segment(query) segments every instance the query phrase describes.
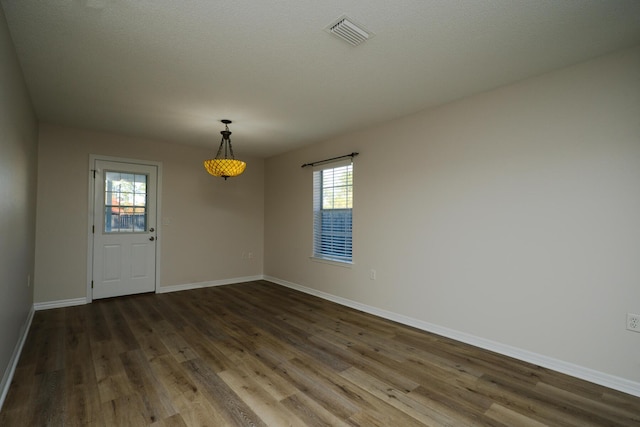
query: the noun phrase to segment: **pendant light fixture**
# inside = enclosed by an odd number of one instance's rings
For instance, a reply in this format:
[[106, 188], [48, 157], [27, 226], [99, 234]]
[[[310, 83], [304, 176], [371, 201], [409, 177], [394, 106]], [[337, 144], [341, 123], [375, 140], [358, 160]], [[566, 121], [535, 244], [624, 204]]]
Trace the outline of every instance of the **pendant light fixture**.
[[204, 166], [208, 173], [217, 177], [222, 177], [226, 180], [227, 178], [237, 176], [243, 173], [246, 167], [246, 163], [235, 159], [230, 139], [231, 132], [228, 126], [233, 121], [224, 119], [220, 121], [225, 124], [225, 130], [221, 131], [222, 137], [218, 151], [214, 159], [204, 160]]

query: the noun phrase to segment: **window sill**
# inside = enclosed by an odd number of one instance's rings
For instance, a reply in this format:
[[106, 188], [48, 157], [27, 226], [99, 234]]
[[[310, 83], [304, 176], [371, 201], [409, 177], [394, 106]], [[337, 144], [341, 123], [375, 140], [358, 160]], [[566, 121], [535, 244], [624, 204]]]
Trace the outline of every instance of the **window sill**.
[[345, 268], [350, 268], [353, 266], [353, 262], [345, 261], [341, 261], [324, 258], [321, 258], [312, 256], [308, 258], [314, 262], [322, 263], [326, 264], [333, 265]]

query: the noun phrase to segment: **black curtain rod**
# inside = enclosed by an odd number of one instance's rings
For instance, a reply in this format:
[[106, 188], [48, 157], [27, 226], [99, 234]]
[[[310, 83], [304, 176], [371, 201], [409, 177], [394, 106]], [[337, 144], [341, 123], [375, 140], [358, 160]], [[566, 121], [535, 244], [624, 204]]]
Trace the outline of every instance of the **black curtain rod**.
[[310, 166], [315, 166], [315, 165], [324, 163], [344, 158], [350, 157], [352, 158], [360, 154], [357, 152], [352, 152], [352, 153], [345, 155], [331, 158], [318, 161], [309, 163], [306, 163], [301, 166], [302, 168]]

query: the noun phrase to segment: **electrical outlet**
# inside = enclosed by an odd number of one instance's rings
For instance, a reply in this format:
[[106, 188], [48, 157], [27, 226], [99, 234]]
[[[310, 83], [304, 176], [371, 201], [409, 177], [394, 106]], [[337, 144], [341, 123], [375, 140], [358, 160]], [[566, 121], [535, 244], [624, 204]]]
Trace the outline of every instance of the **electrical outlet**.
[[627, 329], [631, 331], [638, 332], [640, 332], [640, 315], [628, 313], [627, 316]]
[[377, 276], [376, 270], [372, 269], [370, 271], [370, 280], [376, 280]]

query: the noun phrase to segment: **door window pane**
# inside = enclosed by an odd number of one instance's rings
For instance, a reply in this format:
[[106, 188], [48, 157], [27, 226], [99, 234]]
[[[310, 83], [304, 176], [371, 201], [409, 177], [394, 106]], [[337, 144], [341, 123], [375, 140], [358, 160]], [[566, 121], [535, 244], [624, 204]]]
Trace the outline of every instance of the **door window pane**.
[[141, 232], [147, 232], [147, 175], [141, 174], [136, 174], [113, 171], [108, 171], [105, 173], [104, 228], [104, 233]]

